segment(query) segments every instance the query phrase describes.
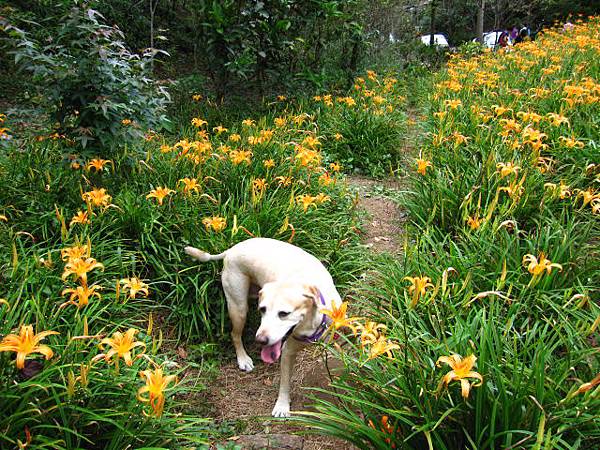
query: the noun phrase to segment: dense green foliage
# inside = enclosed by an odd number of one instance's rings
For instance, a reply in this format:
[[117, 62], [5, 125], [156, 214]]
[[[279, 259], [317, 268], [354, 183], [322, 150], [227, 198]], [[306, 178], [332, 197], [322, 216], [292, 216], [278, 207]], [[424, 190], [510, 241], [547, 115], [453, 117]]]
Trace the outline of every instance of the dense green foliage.
[[[123, 34], [116, 28], [105, 25], [103, 17], [96, 11], [75, 6], [59, 20], [60, 25], [48, 42], [40, 42], [33, 37], [34, 33], [28, 33], [7, 24], [5, 31], [11, 36], [15, 61], [20, 71], [32, 73], [32, 85], [36, 89], [38, 98], [56, 124], [56, 131], [74, 140], [84, 148], [91, 146], [99, 156], [112, 157], [115, 149], [111, 148], [116, 140], [123, 144], [140, 138], [145, 130], [158, 128], [166, 120], [164, 113], [169, 96], [164, 86], [159, 85], [149, 78], [149, 67], [153, 54], [149, 52], [141, 56], [128, 51], [123, 42]], [[125, 118], [134, 122], [136, 127], [128, 127], [124, 133], [120, 122]]]

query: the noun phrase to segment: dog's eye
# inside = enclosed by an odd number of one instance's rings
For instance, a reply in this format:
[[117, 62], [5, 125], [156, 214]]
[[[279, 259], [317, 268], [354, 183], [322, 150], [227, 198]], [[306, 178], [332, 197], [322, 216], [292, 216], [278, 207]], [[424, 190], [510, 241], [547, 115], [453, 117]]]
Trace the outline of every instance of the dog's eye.
[[280, 311], [278, 314], [279, 318], [285, 318], [289, 316], [290, 312]]
[[261, 314], [264, 314], [266, 311], [266, 307], [262, 306], [263, 307], [259, 307], [259, 310]]

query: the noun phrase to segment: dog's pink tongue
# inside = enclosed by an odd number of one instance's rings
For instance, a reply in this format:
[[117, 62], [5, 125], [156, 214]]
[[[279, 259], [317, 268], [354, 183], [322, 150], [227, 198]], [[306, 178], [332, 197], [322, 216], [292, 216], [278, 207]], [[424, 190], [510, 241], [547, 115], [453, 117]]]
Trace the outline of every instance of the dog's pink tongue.
[[282, 342], [283, 341], [279, 341], [274, 344], [265, 346], [261, 349], [261, 358], [264, 362], [268, 364], [272, 364], [276, 362], [279, 358], [281, 354]]

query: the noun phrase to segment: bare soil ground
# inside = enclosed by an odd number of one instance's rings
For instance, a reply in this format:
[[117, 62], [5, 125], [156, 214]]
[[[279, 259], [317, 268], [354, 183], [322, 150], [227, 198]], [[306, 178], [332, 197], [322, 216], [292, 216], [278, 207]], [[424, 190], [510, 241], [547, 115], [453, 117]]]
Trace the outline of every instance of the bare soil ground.
[[[229, 442], [245, 449], [286, 449], [303, 450], [352, 449], [348, 443], [322, 435], [301, 435], [302, 428], [290, 421], [276, 420], [269, 416], [277, 396], [279, 381], [279, 365], [266, 365], [261, 362], [257, 350], [249, 352], [254, 356], [256, 367], [252, 373], [243, 373], [238, 369], [232, 350], [230, 362], [222, 366], [217, 377], [209, 387], [207, 394], [207, 400], [212, 408], [212, 415], [218, 421], [242, 423], [242, 435], [231, 438]], [[395, 179], [379, 181], [365, 177], [353, 176], [349, 178], [350, 186], [358, 190], [359, 208], [365, 213], [362, 241], [375, 252], [386, 252], [396, 255], [402, 252], [403, 215], [395, 202], [382, 193], [386, 191], [400, 190], [401, 184]], [[339, 363], [329, 357], [326, 368], [324, 355], [317, 353], [308, 347], [298, 358], [294, 372], [292, 383], [292, 410], [311, 410], [312, 401], [310, 395], [318, 395], [309, 388], [328, 388], [330, 380], [330, 373], [334, 375]]]

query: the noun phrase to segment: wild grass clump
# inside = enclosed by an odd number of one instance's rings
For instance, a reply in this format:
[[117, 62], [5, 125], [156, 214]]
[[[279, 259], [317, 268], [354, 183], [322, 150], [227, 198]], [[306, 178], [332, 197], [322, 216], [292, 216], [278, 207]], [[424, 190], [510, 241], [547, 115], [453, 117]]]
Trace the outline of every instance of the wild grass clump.
[[401, 140], [405, 127], [406, 115], [404, 109], [406, 98], [403, 94], [403, 85], [391, 75], [381, 76], [373, 71], [367, 71], [366, 76], [356, 78], [354, 86], [346, 96], [334, 96], [330, 94], [314, 96], [318, 122], [322, 133], [327, 138], [322, 150], [333, 159], [339, 161], [347, 171], [363, 173], [379, 177], [394, 171], [402, 158]]
[[382, 261], [380, 278], [363, 293], [366, 319], [346, 320], [357, 336], [333, 348], [345, 364], [346, 372], [331, 386], [335, 401], [318, 400], [318, 412], [305, 414], [303, 421], [318, 430], [346, 439], [359, 447], [452, 449], [465, 448], [597, 448], [600, 438], [597, 412], [600, 408], [600, 364], [598, 354], [600, 307], [598, 303], [600, 214], [597, 118], [599, 114], [599, 19], [593, 19], [572, 29], [550, 30], [536, 41], [518, 45], [506, 52], [488, 53], [468, 59], [456, 56], [438, 76], [427, 121], [429, 133], [413, 166], [412, 191], [404, 201], [413, 219], [403, 261]]

